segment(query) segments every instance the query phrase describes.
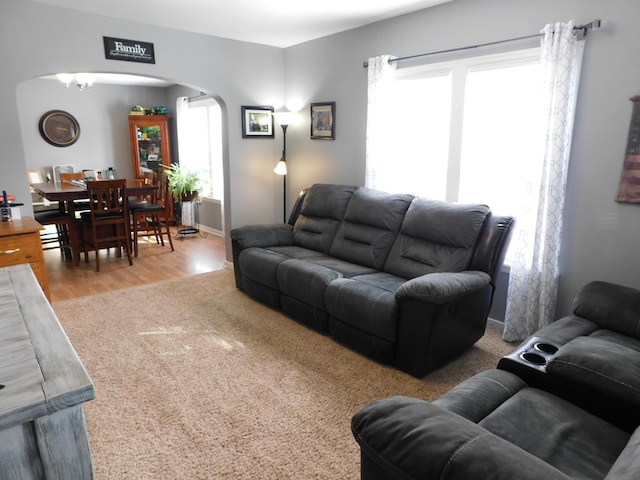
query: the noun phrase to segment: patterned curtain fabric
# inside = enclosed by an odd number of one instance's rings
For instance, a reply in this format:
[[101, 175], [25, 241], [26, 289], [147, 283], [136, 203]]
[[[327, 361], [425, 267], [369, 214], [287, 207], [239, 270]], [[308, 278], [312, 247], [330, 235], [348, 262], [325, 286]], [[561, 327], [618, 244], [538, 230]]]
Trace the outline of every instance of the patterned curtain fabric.
[[559, 273], [558, 263], [567, 175], [576, 101], [584, 42], [577, 40], [572, 22], [549, 24], [542, 31], [542, 61], [546, 102], [546, 123], [544, 156], [541, 160], [538, 178], [532, 180], [524, 193], [528, 198], [526, 210], [517, 215], [514, 239], [516, 252], [511, 268], [503, 338], [508, 341], [522, 340], [554, 320], [555, 314]]
[[392, 112], [394, 103], [392, 99], [395, 80], [396, 62], [388, 62], [394, 57], [386, 55], [368, 59], [368, 101], [367, 118], [365, 187], [377, 188], [377, 174], [380, 162], [388, 161], [393, 158], [392, 153], [392, 142], [388, 142], [388, 133], [391, 129], [391, 125], [394, 120]]

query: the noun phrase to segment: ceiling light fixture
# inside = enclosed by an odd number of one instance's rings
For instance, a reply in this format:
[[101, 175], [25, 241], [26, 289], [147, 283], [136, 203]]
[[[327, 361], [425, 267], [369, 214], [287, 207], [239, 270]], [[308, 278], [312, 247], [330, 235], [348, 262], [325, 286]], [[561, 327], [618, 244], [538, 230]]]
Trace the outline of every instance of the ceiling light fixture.
[[66, 73], [60, 73], [56, 75], [59, 81], [67, 88], [73, 83], [75, 83], [81, 91], [87, 91], [93, 84], [96, 78], [92, 75], [87, 73], [78, 73], [74, 74]]

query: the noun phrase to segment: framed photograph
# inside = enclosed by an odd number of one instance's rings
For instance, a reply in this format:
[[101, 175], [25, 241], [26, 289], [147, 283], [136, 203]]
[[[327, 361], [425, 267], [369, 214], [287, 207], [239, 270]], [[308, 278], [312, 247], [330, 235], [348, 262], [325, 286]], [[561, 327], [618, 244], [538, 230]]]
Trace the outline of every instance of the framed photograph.
[[274, 108], [269, 106], [242, 106], [242, 134], [243, 138], [274, 138], [274, 121], [272, 113], [274, 112]]
[[324, 102], [322, 103], [314, 103], [310, 104], [311, 128], [311, 139], [326, 139], [331, 140], [335, 139], [335, 102]]
[[59, 184], [61, 183], [60, 174], [63, 173], [74, 173], [75, 169], [73, 165], [56, 165], [52, 167], [53, 179], [55, 184]]

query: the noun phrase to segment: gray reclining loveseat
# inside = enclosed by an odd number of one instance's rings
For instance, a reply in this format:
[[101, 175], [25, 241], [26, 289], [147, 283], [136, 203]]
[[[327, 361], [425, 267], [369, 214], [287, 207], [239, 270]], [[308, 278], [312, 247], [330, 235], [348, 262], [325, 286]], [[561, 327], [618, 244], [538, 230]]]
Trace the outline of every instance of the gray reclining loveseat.
[[401, 396], [389, 397], [365, 406], [352, 417], [352, 431], [361, 449], [361, 476], [362, 480], [393, 479], [515, 479], [522, 480], [581, 479], [630, 480], [640, 478], [640, 290], [602, 281], [593, 281], [584, 286], [574, 299], [572, 313], [540, 329], [499, 362], [498, 368], [480, 373], [461, 383], [433, 402]]
[[640, 478], [640, 427], [628, 432], [553, 394], [530, 386], [517, 376], [507, 371], [495, 369], [482, 372], [458, 385], [433, 402], [401, 396], [389, 397], [365, 406], [352, 417], [352, 431], [361, 449], [361, 480], [430, 480], [466, 480], [471, 479], [494, 480], [632, 480]]
[[419, 378], [446, 363], [469, 348], [483, 335], [493, 296], [496, 276], [503, 262], [513, 223], [512, 217], [494, 216], [486, 205], [459, 205], [401, 194], [391, 194], [363, 187], [327, 184], [317, 184], [302, 193], [287, 224], [251, 225], [234, 229], [231, 233], [236, 284], [238, 288], [260, 301], [380, 362], [390, 364]]

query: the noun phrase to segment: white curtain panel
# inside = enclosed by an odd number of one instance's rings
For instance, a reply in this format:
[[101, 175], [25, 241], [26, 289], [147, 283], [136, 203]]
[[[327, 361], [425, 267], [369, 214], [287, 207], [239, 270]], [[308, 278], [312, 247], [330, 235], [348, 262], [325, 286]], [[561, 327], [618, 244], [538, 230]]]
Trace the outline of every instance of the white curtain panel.
[[515, 259], [511, 266], [503, 338], [508, 341], [522, 340], [554, 320], [556, 306], [559, 271], [558, 263], [569, 158], [584, 41], [578, 40], [572, 22], [549, 24], [543, 29], [541, 61], [543, 66], [547, 125], [544, 135], [545, 146], [538, 177], [530, 182], [525, 193], [529, 198], [524, 211], [517, 215], [514, 237]]
[[389, 62], [393, 57], [389, 55], [382, 55], [368, 60], [368, 96], [366, 142], [366, 156], [365, 187], [378, 188], [377, 178], [379, 177], [380, 163], [392, 161], [392, 145], [387, 136], [393, 121], [393, 93], [395, 80], [396, 62]]

